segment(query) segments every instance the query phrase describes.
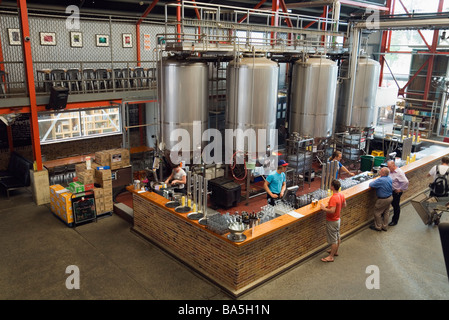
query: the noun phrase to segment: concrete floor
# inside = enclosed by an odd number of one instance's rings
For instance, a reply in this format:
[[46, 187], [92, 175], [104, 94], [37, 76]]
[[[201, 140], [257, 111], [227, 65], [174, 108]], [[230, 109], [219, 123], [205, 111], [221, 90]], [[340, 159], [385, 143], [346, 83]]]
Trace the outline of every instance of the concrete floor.
[[[231, 300], [228, 296], [218, 288], [150, 243], [131, 232], [129, 223], [115, 215], [75, 228], [69, 228], [50, 213], [49, 207], [35, 205], [29, 192], [15, 192], [10, 201], [0, 194], [0, 300], [31, 299], [74, 300], [78, 299], [95, 300], [109, 299], [190, 300]], [[400, 223], [386, 232], [376, 232], [366, 228], [343, 241], [339, 257], [332, 263], [322, 263], [319, 258], [326, 256], [324, 252], [291, 269], [242, 296], [239, 300], [261, 300], [348, 299], [368, 300], [405, 299], [449, 299], [449, 283], [444, 262], [438, 228], [424, 225], [411, 205], [407, 204], [403, 208]], [[67, 290], [65, 283], [70, 274], [65, 271], [70, 264], [78, 266], [80, 273], [80, 289]], [[370, 274], [366, 273], [367, 267], [373, 265], [379, 268], [380, 289], [367, 289], [366, 281]], [[449, 222], [449, 214], [444, 214], [441, 222]]]

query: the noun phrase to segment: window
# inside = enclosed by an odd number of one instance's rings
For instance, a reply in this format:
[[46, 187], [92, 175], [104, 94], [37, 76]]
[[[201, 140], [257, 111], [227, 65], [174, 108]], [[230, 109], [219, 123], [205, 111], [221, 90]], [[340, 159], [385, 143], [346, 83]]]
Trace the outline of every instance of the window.
[[121, 133], [121, 125], [119, 108], [101, 108], [99, 109], [92, 109], [57, 113], [55, 112], [42, 113], [38, 115], [39, 131], [41, 144], [55, 143], [69, 140], [73, 140], [91, 137], [97, 137], [101, 136]]

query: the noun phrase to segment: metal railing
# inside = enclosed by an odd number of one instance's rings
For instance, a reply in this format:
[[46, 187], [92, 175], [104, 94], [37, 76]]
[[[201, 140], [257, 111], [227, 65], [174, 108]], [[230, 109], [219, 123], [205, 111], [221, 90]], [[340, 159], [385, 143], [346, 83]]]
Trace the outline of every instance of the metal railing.
[[68, 88], [70, 93], [89, 93], [110, 92], [134, 90], [144, 90], [156, 88], [156, 65], [154, 61], [142, 61], [139, 63], [136, 61], [112, 61], [76, 62], [72, 61], [56, 62], [38, 61], [34, 63], [37, 94], [49, 94], [51, 86], [62, 86]]
[[[56, 61], [37, 61], [33, 63], [36, 95], [48, 95], [52, 86], [60, 86], [68, 88], [71, 94], [79, 94], [122, 91], [139, 90], [147, 90], [156, 88], [156, 61], [94, 61], [90, 62], [68, 61], [54, 62]], [[11, 62], [5, 61], [0, 63], [0, 66], [4, 66], [0, 72], [0, 99], [7, 98], [27, 97], [28, 93], [23, 62]]]
[[[196, 44], [205, 46], [204, 42], [209, 42], [211, 47], [215, 47], [217, 43], [234, 46], [236, 32], [245, 32], [248, 40], [253, 32], [264, 33], [263, 39], [257, 39], [263, 42], [266, 51], [272, 51], [277, 46], [284, 46], [283, 50], [293, 46], [297, 47], [302, 44], [306, 47], [327, 47], [335, 49], [336, 46], [343, 46], [337, 44], [336, 37], [344, 37], [345, 33], [338, 31], [340, 26], [348, 24], [339, 21], [339, 17], [319, 17], [255, 9], [235, 7], [189, 1], [182, 1], [181, 4], [175, 3], [169, 3], [165, 5], [165, 19], [166, 25], [165, 34], [169, 36], [168, 25], [176, 25], [181, 32], [176, 34], [176, 39], [170, 39], [178, 42], [187, 41], [195, 42], [195, 49], [202, 50]], [[170, 20], [167, 9], [181, 7], [181, 21]], [[186, 10], [195, 10], [197, 14], [197, 19], [186, 18]], [[199, 33], [193, 33], [186, 29], [198, 28]], [[316, 29], [308, 28], [316, 24]], [[249, 41], [239, 41], [244, 43]]]
[[10, 97], [27, 96], [28, 94], [26, 85], [25, 80], [25, 75], [24, 64], [22, 61], [18, 62], [14, 61], [0, 61], [0, 99]]

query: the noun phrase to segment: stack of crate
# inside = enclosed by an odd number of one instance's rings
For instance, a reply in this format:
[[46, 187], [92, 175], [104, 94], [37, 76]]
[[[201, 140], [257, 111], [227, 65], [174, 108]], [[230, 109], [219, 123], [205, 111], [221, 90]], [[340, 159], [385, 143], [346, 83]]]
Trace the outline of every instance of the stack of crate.
[[97, 210], [97, 214], [100, 214], [112, 211], [113, 209], [113, 197], [112, 180], [111, 169], [100, 169], [99, 165], [94, 163], [93, 166], [96, 167], [94, 180], [96, 185], [99, 185], [100, 187], [94, 189]]
[[51, 185], [50, 188], [50, 205], [51, 211], [64, 221], [68, 226], [74, 222], [71, 199], [73, 194], [67, 190], [67, 189], [60, 185]]
[[78, 178], [78, 183], [82, 184], [89, 189], [92, 185], [94, 192], [96, 204], [96, 210], [98, 216], [104, 213], [111, 212], [113, 209], [113, 204], [112, 177], [110, 169], [105, 169], [97, 163], [91, 163], [91, 169], [87, 169], [86, 164], [82, 163], [75, 166], [76, 174], [77, 180]]

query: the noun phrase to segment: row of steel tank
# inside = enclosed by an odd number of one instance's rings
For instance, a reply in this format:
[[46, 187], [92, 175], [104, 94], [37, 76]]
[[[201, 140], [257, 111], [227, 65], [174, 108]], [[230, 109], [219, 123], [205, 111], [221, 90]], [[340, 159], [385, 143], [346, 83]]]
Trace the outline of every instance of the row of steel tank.
[[[375, 100], [379, 78], [380, 66], [377, 61], [364, 57], [358, 58], [352, 110], [348, 106], [348, 98], [350, 81], [347, 77], [348, 61], [344, 60], [340, 67], [340, 78], [337, 63], [324, 56], [299, 59], [293, 64], [291, 90], [291, 98], [289, 122], [289, 131], [316, 138], [326, 138], [331, 136], [336, 128], [354, 127], [363, 128], [371, 126], [373, 122]], [[263, 56], [252, 55], [228, 62], [226, 80], [227, 92], [226, 129], [266, 129], [267, 135], [266, 140], [271, 146], [275, 138], [269, 129], [275, 129], [278, 91], [279, 64]], [[207, 129], [209, 96], [208, 83], [208, 66], [206, 62], [181, 60], [173, 58], [164, 58], [160, 63], [158, 75], [159, 98], [161, 109], [160, 119], [162, 140], [168, 149], [178, 142], [170, 142], [170, 134], [174, 129], [181, 128], [185, 129], [193, 136], [193, 121], [200, 121], [203, 130]]]

